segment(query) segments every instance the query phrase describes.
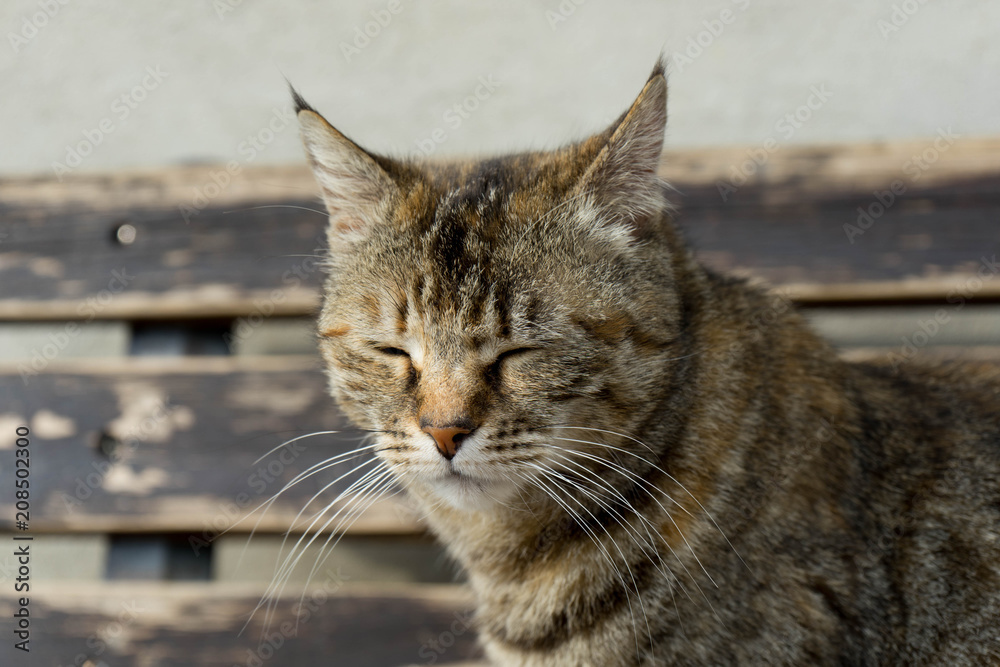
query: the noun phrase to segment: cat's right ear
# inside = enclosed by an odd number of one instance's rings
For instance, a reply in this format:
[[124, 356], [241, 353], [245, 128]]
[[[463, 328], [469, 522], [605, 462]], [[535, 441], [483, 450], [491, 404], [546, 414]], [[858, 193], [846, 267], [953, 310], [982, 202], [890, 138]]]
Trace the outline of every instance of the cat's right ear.
[[311, 165], [330, 216], [329, 241], [331, 249], [347, 249], [366, 237], [373, 226], [385, 219], [386, 207], [397, 192], [397, 186], [389, 175], [372, 156], [333, 127], [292, 88], [302, 139]]

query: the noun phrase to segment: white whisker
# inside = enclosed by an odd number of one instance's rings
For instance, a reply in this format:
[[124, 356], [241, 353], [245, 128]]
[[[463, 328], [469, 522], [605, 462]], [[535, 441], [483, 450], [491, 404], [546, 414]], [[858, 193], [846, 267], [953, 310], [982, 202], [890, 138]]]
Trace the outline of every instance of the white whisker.
[[280, 449], [290, 444], [303, 439], [313, 437], [319, 435], [336, 434], [340, 431], [319, 431], [299, 436], [288, 440], [273, 448], [261, 456], [253, 462], [253, 466], [259, 463], [264, 459]]
[[225, 214], [231, 214], [243, 212], [251, 210], [271, 208], [284, 208], [297, 209], [316, 213], [329, 218], [329, 212], [302, 206], [283, 204], [274, 204], [272, 205], [261, 205], [241, 208], [222, 212]]
[[[394, 486], [395, 482], [390, 472], [368, 485], [364, 492], [352, 498], [351, 503], [352, 509], [344, 515], [335, 527], [328, 531], [324, 527], [323, 532], [329, 532], [326, 542], [320, 546], [318, 555], [307, 577], [300, 600], [300, 606], [304, 601], [305, 593], [313, 577], [317, 571], [327, 560], [341, 540], [362, 515], [376, 503]], [[332, 545], [330, 543], [334, 536], [337, 536]]]
[[[684, 491], [706, 515], [747, 569], [752, 572], [726, 534], [718, 524], [713, 516], [695, 495], [688, 490], [686, 486], [661, 467], [628, 450], [603, 443], [580, 440], [557, 438], [558, 439], [604, 447], [619, 452], [632, 456], [644, 462], [662, 474]], [[605, 432], [619, 436], [648, 448], [648, 445], [633, 437], [625, 434], [619, 434], [609, 431]], [[690, 516], [694, 516], [690, 512], [671, 497], [670, 499]], [[599, 431], [601, 429], [592, 429]]]
[[[550, 445], [552, 447], [590, 459], [620, 473], [627, 479], [633, 480], [661, 493], [689, 516], [693, 516], [665, 491], [623, 467], [607, 460], [576, 450]], [[710, 581], [718, 588], [718, 585], [707, 571], [671, 514], [657, 499], [650, 494], [663, 512], [664, 516], [668, 519], [675, 528], [696, 561]], [[597, 445], [601, 443], [587, 443]], [[576, 440], [574, 442], [586, 442]], [[564, 438], [555, 438], [560, 440]]]
[[[284, 589], [284, 585], [278, 588], [279, 582], [286, 582], [294, 566], [296, 550], [308, 548], [316, 539], [316, 534], [303, 546], [302, 542], [309, 536], [310, 532], [324, 514], [359, 486], [364, 484], [377, 474], [385, 471], [384, 463], [376, 459], [370, 459], [337, 478], [320, 489], [303, 507], [298, 513], [286, 532], [281, 544], [278, 557], [279, 562], [284, 551], [289, 535], [295, 528], [309, 504], [328, 489], [344, 478], [355, 473], [373, 463], [379, 464], [350, 485], [320, 511], [316, 513], [285, 559], [276, 565], [274, 576], [272, 583], [265, 592], [261, 600], [251, 613], [251, 617], [266, 603], [268, 608], [265, 618], [265, 625], [269, 622], [272, 610], [272, 602], [276, 603], [278, 594]], [[293, 567], [288, 567], [291, 562]]]
[[[575, 501], [593, 519], [595, 523], [603, 528], [608, 538], [619, 554], [632, 582], [633, 589], [629, 589], [625, 584], [618, 569], [613, 563], [611, 557], [599, 542], [594, 532], [588, 528], [581, 516], [577, 522], [587, 533], [598, 547], [603, 551], [613, 569], [617, 572], [626, 592], [626, 599], [628, 603], [632, 620], [634, 638], [636, 642], [636, 656], [638, 660], [640, 654], [638, 644], [638, 632], [635, 626], [635, 619], [629, 596], [630, 590], [634, 590], [644, 617], [647, 631], [647, 636], [651, 638], [652, 634], [650, 630], [647, 617], [639, 588], [627, 558], [606, 527], [598, 521], [584, 504], [570, 495], [569, 497]], [[557, 488], [560, 488], [552, 473], [541, 466], [529, 463], [528, 465], [538, 471]], [[560, 502], [561, 506], [574, 517], [580, 516], [564, 502]], [[555, 500], [555, 494], [549, 494]], [[535, 482], [541, 482], [536, 477]]]
[[[588, 474], [593, 480], [606, 488], [620, 500], [643, 524], [644, 529], [649, 540], [648, 544], [655, 550], [653, 537], [648, 528], [652, 527], [664, 545], [696, 585], [700, 587], [683, 562], [677, 555], [665, 537], [657, 531], [651, 521], [633, 507], [621, 493], [618, 489], [601, 478], [594, 472], [567, 456], [556, 452], [555, 455], [574, 465], [580, 472]], [[667, 573], [660, 570], [664, 577], [677, 583], [688, 598], [692, 599], [682, 582], [667, 569]], [[552, 461], [556, 464], [569, 469], [567, 465], [558, 461]]]
[[[371, 445], [335, 456], [315, 464], [295, 477], [287, 483], [269, 499], [256, 507], [220, 534], [224, 534], [263, 508], [264, 510], [258, 518], [250, 532], [237, 563], [237, 569], [240, 565], [250, 542], [267, 512], [282, 494], [304, 480], [328, 469], [354, 459], [361, 455], [365, 451], [377, 446]], [[305, 503], [293, 523], [294, 524], [309, 505], [320, 494], [318, 493]], [[358, 466], [338, 478], [335, 482], [349, 475], [367, 463]]]

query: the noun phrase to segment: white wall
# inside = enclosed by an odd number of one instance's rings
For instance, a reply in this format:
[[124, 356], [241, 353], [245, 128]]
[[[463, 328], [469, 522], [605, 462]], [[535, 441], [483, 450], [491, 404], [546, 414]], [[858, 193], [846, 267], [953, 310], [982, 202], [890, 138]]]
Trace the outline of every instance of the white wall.
[[[440, 1], [399, 0], [399, 11], [363, 49], [347, 58], [341, 50], [390, 0], [359, 2], [297, 2], [273, 0], [212, 0], [176, 2], [126, 2], [122, 0], [5, 0], [0, 6], [0, 174], [47, 172], [89, 133], [99, 144], [81, 162], [81, 171], [195, 162], [236, 160], [245, 164], [302, 162], [301, 148], [290, 124], [265, 144], [271, 114], [291, 108], [282, 73], [339, 128], [372, 149], [410, 152], [438, 128], [448, 137], [436, 153], [477, 152], [555, 145], [597, 128], [621, 112], [639, 90], [659, 51], [665, 51], [671, 68], [669, 145], [759, 144], [769, 137], [794, 143], [860, 141], [932, 136], [942, 127], [964, 135], [1000, 135], [1000, 1], [849, 0], [819, 3], [802, 0], [691, 0], [615, 2], [608, 0]], [[475, 91], [480, 77], [492, 77], [500, 86], [455, 128], [442, 114]], [[799, 127], [775, 124], [806, 102], [814, 86], [829, 92]], [[136, 91], [146, 98], [129, 110], [120, 99], [144, 80], [151, 90]], [[677, 59], [699, 36], [704, 46], [687, 62]], [[240, 142], [259, 134], [259, 149]], [[158, 69], [165, 74], [160, 82], [145, 72]], [[729, 23], [713, 23], [726, 10]]]

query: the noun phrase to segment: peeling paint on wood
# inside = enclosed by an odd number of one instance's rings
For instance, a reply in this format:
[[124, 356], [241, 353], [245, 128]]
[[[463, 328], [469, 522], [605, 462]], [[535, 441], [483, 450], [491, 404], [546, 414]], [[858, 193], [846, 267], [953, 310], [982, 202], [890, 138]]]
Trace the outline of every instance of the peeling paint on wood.
[[[258, 516], [237, 523], [311, 465], [358, 447], [362, 434], [350, 428], [327, 393], [326, 380], [315, 359], [256, 360], [245, 358], [158, 360], [146, 364], [129, 359], [58, 365], [24, 383], [17, 372], [0, 373], [0, 389], [9, 418], [51, 413], [73, 422], [74, 431], [36, 432], [32, 465], [32, 528], [41, 531], [179, 531], [209, 539], [222, 530], [250, 531]], [[347, 469], [348, 463], [304, 480], [280, 496], [263, 518], [261, 531], [285, 531], [308, 499]], [[351, 530], [359, 532], [413, 532], [420, 529], [398, 504], [389, 500], [372, 508]], [[320, 499], [329, 502], [353, 480], [346, 478], [323, 493]], [[278, 449], [256, 464], [255, 460], [292, 438], [321, 431], [334, 431], [303, 439]], [[9, 465], [14, 452], [0, 448], [0, 466]], [[13, 511], [0, 514], [0, 523], [12, 521]], [[11, 499], [0, 499], [0, 510]]]
[[[0, 318], [79, 319], [79, 301], [108, 290], [116, 270], [132, 276], [127, 285], [93, 313], [96, 318], [243, 316], [259, 311], [261, 302], [276, 315], [309, 315], [318, 305], [326, 214], [315, 206], [315, 186], [306, 168], [248, 168], [221, 196], [189, 222], [177, 210], [212, 167], [176, 167], [143, 174], [75, 175], [60, 183], [44, 178], [7, 179], [0, 183], [0, 210], [11, 236], [0, 250], [0, 279], [10, 297], [0, 299]], [[981, 254], [997, 252], [996, 218], [1000, 205], [1000, 140], [957, 140], [919, 180], [910, 180], [902, 165], [924, 144], [785, 147], [734, 191], [723, 196], [719, 188], [747, 158], [744, 147], [669, 152], [664, 156], [660, 174], [678, 189], [679, 223], [706, 261], [716, 269], [741, 271], [789, 288], [794, 297], [814, 301], [856, 298], [940, 298], [972, 274]], [[858, 207], [869, 207], [892, 182], [904, 183], [905, 191], [851, 244], [843, 227], [858, 220]], [[113, 233], [125, 220], [136, 230], [133, 242], [122, 246]], [[985, 286], [982, 295], [1000, 296], [1000, 282]]]

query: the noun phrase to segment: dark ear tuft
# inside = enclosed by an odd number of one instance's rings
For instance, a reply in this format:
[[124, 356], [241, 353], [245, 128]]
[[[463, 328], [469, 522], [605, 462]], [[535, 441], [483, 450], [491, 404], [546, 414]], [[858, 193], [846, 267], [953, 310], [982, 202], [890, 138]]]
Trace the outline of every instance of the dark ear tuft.
[[652, 79], [657, 76], [666, 77], [666, 66], [664, 57], [662, 53], [661, 53], [657, 60], [651, 73], [648, 79]]
[[289, 81], [288, 83], [289, 89], [292, 96], [296, 114], [297, 114], [303, 111], [311, 111], [315, 113], [315, 109], [297, 92]]

